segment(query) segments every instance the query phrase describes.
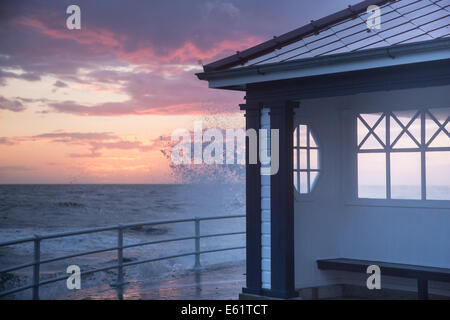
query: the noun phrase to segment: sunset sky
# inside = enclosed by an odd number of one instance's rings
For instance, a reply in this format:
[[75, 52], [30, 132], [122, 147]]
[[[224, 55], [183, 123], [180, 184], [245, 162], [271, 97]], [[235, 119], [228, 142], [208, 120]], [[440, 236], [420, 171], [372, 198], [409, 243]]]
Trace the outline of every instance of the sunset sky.
[[[177, 182], [169, 167], [169, 162], [161, 152], [167, 137], [177, 128], [192, 129], [195, 120], [203, 120], [206, 125], [226, 128], [243, 127], [244, 121], [237, 105], [243, 102], [243, 93], [207, 89], [207, 83], [197, 80], [195, 73], [201, 71], [201, 63], [208, 63], [293, 29], [358, 2], [349, 0], [319, 0], [311, 1], [289, 0], [277, 1], [243, 0], [217, 1], [213, 0], [105, 1], [14, 1], [1, 1], [0, 11], [0, 183], [170, 183]], [[66, 26], [66, 7], [76, 3], [81, 9], [81, 30], [68, 30]]]

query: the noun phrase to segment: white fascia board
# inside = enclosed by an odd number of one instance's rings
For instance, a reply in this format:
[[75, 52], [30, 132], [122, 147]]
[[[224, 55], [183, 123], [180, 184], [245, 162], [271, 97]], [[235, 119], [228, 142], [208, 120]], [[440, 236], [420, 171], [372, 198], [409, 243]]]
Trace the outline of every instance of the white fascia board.
[[205, 75], [204, 79], [209, 81], [210, 88], [244, 87], [246, 84], [323, 75], [379, 68], [450, 59], [450, 39], [446, 38], [438, 41], [431, 41], [400, 46], [380, 48], [357, 52], [340, 54], [331, 56], [326, 56], [276, 64], [264, 65], [230, 70], [219, 72], [210, 76]]

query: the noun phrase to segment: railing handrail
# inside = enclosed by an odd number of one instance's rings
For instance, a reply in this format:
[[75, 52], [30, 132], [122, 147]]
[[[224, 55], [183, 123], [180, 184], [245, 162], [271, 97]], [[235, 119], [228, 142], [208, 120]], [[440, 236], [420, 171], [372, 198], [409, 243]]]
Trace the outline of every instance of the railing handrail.
[[58, 238], [66, 237], [85, 234], [110, 231], [117, 230], [121, 228], [126, 229], [134, 227], [155, 225], [168, 224], [188, 222], [193, 222], [197, 220], [203, 221], [210, 220], [218, 220], [232, 218], [238, 218], [245, 217], [245, 215], [228, 215], [226, 216], [220, 216], [198, 217], [181, 219], [165, 220], [150, 221], [125, 224], [120, 224], [112, 226], [88, 228], [65, 232], [55, 233], [50, 233], [43, 235], [37, 234], [33, 236], [4, 242], [0, 242], [0, 247], [5, 246], [35, 241], [37, 239], [42, 240]]
[[[200, 245], [200, 240], [204, 238], [218, 237], [245, 234], [245, 231], [239, 231], [224, 233], [207, 234], [202, 235], [200, 231], [200, 221], [231, 219], [234, 218], [245, 218], [244, 214], [236, 214], [236, 215], [197, 217], [181, 219], [162, 220], [122, 224], [111, 226], [90, 228], [58, 233], [52, 233], [8, 241], [0, 243], [0, 247], [30, 242], [34, 242], [34, 258], [32, 262], [11, 266], [0, 270], [0, 273], [9, 272], [29, 267], [33, 267], [33, 283], [17, 288], [12, 288], [6, 291], [0, 292], [0, 297], [27, 290], [33, 288], [33, 299], [39, 299], [39, 287], [51, 283], [67, 279], [71, 275], [65, 275], [40, 281], [40, 265], [47, 263], [63, 260], [71, 258], [103, 252], [117, 250], [118, 258], [118, 263], [113, 265], [85, 271], [82, 271], [83, 275], [114, 269], [118, 270], [117, 282], [113, 285], [118, 288], [118, 293], [119, 299], [123, 299], [123, 286], [125, 283], [123, 277], [123, 268], [140, 264], [194, 255], [195, 259], [194, 270], [200, 270], [202, 267], [200, 263], [200, 254], [241, 249], [245, 249], [245, 246], [228, 247], [215, 249], [201, 250]], [[40, 244], [42, 240], [53, 239], [109, 231], [114, 231], [118, 231], [117, 238], [118, 241], [116, 246], [112, 247], [75, 253], [68, 255], [50, 258], [41, 260], [40, 255], [41, 253]], [[147, 226], [193, 222], [195, 222], [195, 235], [182, 237], [141, 242], [123, 245], [123, 231], [130, 228], [142, 226]], [[195, 251], [148, 259], [127, 262], [123, 262], [123, 250], [129, 248], [138, 247], [169, 242], [184, 241], [187, 240], [195, 240]]]

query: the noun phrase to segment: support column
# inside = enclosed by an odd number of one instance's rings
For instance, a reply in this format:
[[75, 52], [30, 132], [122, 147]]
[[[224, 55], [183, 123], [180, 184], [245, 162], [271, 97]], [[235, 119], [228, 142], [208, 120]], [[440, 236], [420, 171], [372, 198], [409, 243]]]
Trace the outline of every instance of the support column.
[[[261, 278], [261, 186], [260, 163], [258, 160], [256, 164], [251, 164], [249, 160], [249, 139], [246, 137], [246, 287], [242, 289], [244, 293], [259, 295], [261, 294], [261, 287], [262, 283]], [[260, 128], [260, 114], [261, 104], [248, 104], [239, 106], [246, 111], [246, 130], [253, 129], [258, 132]], [[257, 142], [260, 136], [257, 134]]]
[[271, 283], [271, 289], [265, 293], [266, 295], [279, 298], [290, 298], [295, 297], [299, 294], [295, 290], [294, 246], [294, 211], [293, 168], [293, 120], [294, 108], [298, 107], [298, 103], [294, 102], [288, 102], [278, 106], [271, 106], [270, 117], [271, 129], [279, 129], [279, 169], [277, 174], [271, 176]]
[[418, 279], [418, 300], [428, 300], [428, 280], [424, 279]]

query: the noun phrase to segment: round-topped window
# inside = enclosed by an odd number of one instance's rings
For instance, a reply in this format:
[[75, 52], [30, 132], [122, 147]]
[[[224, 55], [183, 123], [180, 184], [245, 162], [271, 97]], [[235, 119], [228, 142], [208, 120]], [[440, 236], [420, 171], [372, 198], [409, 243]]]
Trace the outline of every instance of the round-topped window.
[[306, 124], [299, 124], [295, 129], [293, 135], [294, 146], [293, 151], [293, 169], [294, 167], [293, 176], [293, 180], [295, 188], [300, 194], [307, 194], [311, 192], [314, 187], [320, 172], [319, 162], [320, 154], [319, 145], [311, 129], [310, 125]]

